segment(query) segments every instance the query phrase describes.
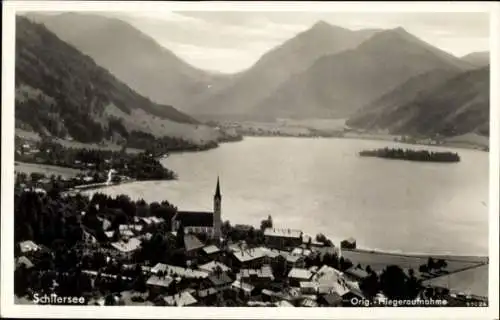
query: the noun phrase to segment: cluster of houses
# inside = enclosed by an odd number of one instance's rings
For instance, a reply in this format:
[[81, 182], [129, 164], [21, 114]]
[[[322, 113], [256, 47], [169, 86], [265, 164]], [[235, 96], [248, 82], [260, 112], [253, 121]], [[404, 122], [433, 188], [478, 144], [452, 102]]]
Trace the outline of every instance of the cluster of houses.
[[[349, 304], [352, 297], [362, 299], [363, 295], [357, 282], [367, 274], [344, 273], [325, 265], [306, 268], [305, 259], [323, 250], [321, 243], [311, 241], [298, 230], [269, 228], [264, 231], [265, 243], [257, 247], [247, 246], [245, 242], [223, 244], [212, 242], [206, 245], [194, 234], [184, 234], [184, 252], [188, 263], [184, 267], [161, 262], [154, 265], [140, 265], [145, 278], [148, 291], [160, 296], [162, 305], [173, 306], [209, 306], [222, 297], [233, 296], [238, 298], [239, 303], [248, 306], [278, 306], [294, 307], [341, 306]], [[111, 241], [106, 252], [125, 263], [133, 264], [133, 253], [140, 249], [142, 241], [151, 237], [150, 227], [164, 223], [162, 219], [154, 217], [138, 217], [131, 225], [120, 225], [118, 231], [108, 231], [112, 224], [107, 219], [100, 218], [106, 233]], [[19, 244], [21, 255], [15, 262], [30, 268], [33, 264], [28, 257], [28, 253], [38, 250], [39, 246], [31, 241], [25, 241]], [[84, 231], [84, 241], [93, 245], [99, 245], [95, 237], [89, 232]], [[172, 287], [181, 282], [189, 284], [172, 295]], [[84, 270], [88, 275], [95, 278], [99, 272], [93, 270]], [[116, 275], [100, 274], [104, 277], [116, 277]], [[94, 301], [95, 304], [102, 304], [104, 299]], [[124, 280], [134, 281], [124, 276]]]

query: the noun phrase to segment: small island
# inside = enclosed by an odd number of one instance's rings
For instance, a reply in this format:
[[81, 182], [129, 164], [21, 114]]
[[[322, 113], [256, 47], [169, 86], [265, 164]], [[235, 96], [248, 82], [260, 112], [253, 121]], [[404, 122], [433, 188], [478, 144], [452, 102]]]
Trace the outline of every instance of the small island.
[[384, 148], [372, 150], [365, 150], [360, 152], [359, 155], [363, 157], [377, 157], [382, 158], [415, 161], [438, 162], [459, 162], [460, 158], [457, 153], [449, 152], [436, 152], [424, 150], [416, 150], [396, 148], [389, 148]]

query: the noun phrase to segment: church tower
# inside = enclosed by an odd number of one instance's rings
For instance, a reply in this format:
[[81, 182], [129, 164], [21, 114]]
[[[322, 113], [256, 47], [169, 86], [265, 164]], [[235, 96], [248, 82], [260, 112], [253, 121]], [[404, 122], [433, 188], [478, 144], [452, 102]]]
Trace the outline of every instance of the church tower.
[[220, 186], [219, 177], [217, 179], [216, 191], [215, 189], [214, 199], [213, 206], [214, 204], [213, 221], [213, 225], [214, 235], [213, 233], [214, 238], [219, 239], [221, 236], [221, 206], [222, 198], [220, 190]]

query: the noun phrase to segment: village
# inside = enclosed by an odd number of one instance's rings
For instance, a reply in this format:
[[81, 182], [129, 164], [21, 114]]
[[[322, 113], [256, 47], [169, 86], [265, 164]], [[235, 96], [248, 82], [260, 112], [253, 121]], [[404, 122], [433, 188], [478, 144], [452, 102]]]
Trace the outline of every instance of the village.
[[[80, 193], [86, 189], [95, 189], [113, 184], [136, 181], [127, 169], [127, 162], [119, 161], [121, 153], [71, 150], [49, 142], [34, 144], [19, 138], [16, 149], [16, 157], [25, 162], [16, 163], [16, 284], [17, 297], [28, 304], [36, 293], [83, 295], [89, 305], [227, 306], [302, 307], [383, 306], [393, 299], [411, 300], [416, 305], [433, 298], [454, 305], [463, 305], [472, 302], [487, 304], [484, 288], [472, 292], [443, 280], [447, 275], [465, 278], [467, 273], [484, 274], [488, 267], [487, 260], [475, 261], [390, 256], [356, 249], [356, 239], [350, 238], [335, 245], [324, 235], [308, 235], [300, 230], [274, 226], [271, 215], [257, 227], [241, 224], [232, 225], [222, 219], [222, 195], [219, 179], [216, 184], [212, 212], [183, 211], [167, 202], [146, 204], [143, 200], [134, 201], [123, 195], [113, 199], [101, 193], [89, 198]], [[45, 165], [50, 177], [36, 170]], [[144, 158], [138, 163], [147, 163], [149, 158]], [[143, 171], [148, 167], [138, 166]], [[55, 153], [64, 156], [50, 156]]]
[[[446, 261], [429, 258], [429, 262], [417, 270], [391, 265], [375, 270], [369, 265], [362, 265], [344, 256], [344, 252], [356, 252], [356, 239], [346, 239], [336, 246], [322, 234], [315, 237], [305, 234], [300, 230], [275, 227], [270, 216], [262, 222], [260, 228], [247, 225], [232, 225], [227, 221], [223, 223], [221, 217], [222, 198], [219, 179], [217, 180], [213, 212], [181, 211], [167, 202], [148, 204], [140, 200], [134, 203], [124, 195], [114, 199], [99, 193], [90, 199], [78, 194], [59, 194], [27, 188], [18, 192], [19, 202], [26, 206], [33, 201], [45, 206], [35, 216], [54, 209], [53, 205], [66, 206], [65, 219], [60, 222], [57, 218], [36, 232], [26, 225], [34, 239], [19, 241], [16, 248], [16, 272], [15, 279], [17, 296], [28, 303], [34, 294], [44, 293], [84, 297], [88, 305], [224, 306], [299, 307], [341, 307], [384, 306], [395, 299], [412, 301], [414, 306], [436, 300], [443, 305], [460, 305], [467, 301], [478, 301], [486, 305], [486, 298], [462, 294], [458, 296], [445, 287], [422, 286], [422, 280], [448, 273]], [[64, 230], [52, 230], [60, 236], [50, 233], [51, 239], [43, 235], [53, 224]], [[36, 234], [45, 244], [35, 242]]]

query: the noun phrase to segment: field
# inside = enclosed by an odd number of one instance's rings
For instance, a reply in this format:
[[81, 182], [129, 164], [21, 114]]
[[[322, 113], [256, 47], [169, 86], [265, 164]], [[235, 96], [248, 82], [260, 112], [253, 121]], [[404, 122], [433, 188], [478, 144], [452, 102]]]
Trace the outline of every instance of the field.
[[56, 166], [47, 165], [30, 163], [19, 162], [15, 162], [15, 166], [14, 168], [16, 173], [20, 173], [23, 172], [29, 175], [33, 172], [42, 173], [47, 176], [55, 175], [56, 176], [60, 175], [63, 177], [67, 177], [69, 178], [74, 176], [77, 174], [83, 172], [80, 170]]
[[[428, 256], [418, 255], [410, 255], [375, 252], [357, 250], [353, 251], [344, 249], [342, 252], [342, 256], [352, 261], [355, 265], [360, 264], [365, 267], [369, 264], [374, 271], [382, 271], [387, 265], [398, 265], [404, 270], [409, 270], [411, 267], [415, 272], [416, 276], [421, 275], [418, 271], [420, 265], [427, 264]], [[432, 259], [443, 259], [447, 262], [447, 266], [445, 270], [451, 273], [460, 270], [480, 265], [489, 262], [486, 257], [454, 256], [445, 256], [433, 255]]]
[[488, 296], [488, 265], [484, 265], [459, 272], [450, 275], [446, 275], [432, 279], [424, 281], [424, 285], [428, 286], [449, 288], [456, 293], [460, 293], [471, 294], [484, 297]]

